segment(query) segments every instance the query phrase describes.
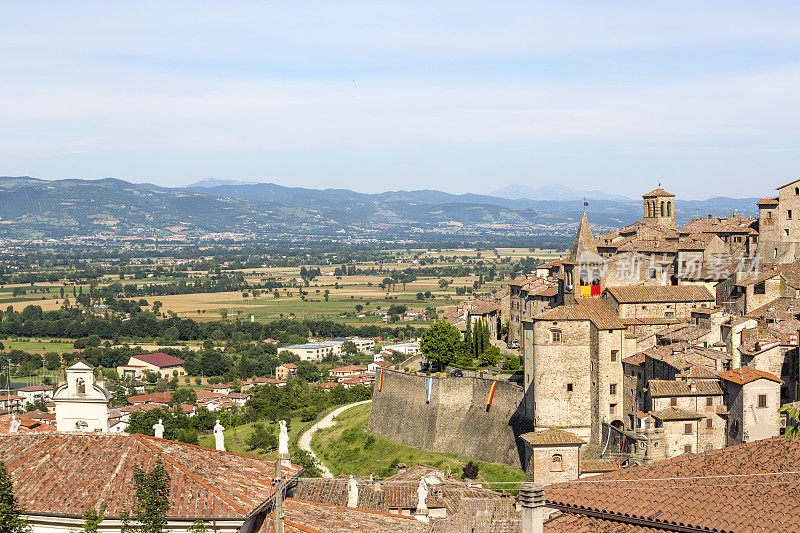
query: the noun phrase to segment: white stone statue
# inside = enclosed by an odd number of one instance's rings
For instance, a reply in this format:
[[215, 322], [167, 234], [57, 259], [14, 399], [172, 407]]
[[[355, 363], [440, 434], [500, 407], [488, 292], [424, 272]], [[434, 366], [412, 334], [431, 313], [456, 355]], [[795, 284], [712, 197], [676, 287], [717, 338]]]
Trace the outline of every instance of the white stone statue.
[[17, 433], [21, 424], [20, 419], [19, 421], [13, 413], [12, 414], [12, 419], [10, 423], [9, 430], [10, 433]]
[[279, 439], [278, 453], [288, 455], [289, 453], [288, 445], [289, 441], [287, 426], [286, 420], [280, 420], [279, 422], [280, 428], [279, 435]]
[[219, 420], [217, 419], [214, 427], [213, 428], [213, 432], [215, 440], [216, 449], [220, 451], [225, 451], [225, 447], [224, 438], [223, 432], [225, 428], [221, 425]]
[[418, 498], [418, 502], [416, 512], [416, 514], [427, 515], [428, 513], [428, 509], [426, 504], [426, 500], [428, 495], [428, 490], [427, 485], [424, 479], [420, 479], [419, 485], [417, 490]]
[[358, 504], [358, 486], [357, 482], [351, 474], [348, 481], [348, 499], [347, 506], [353, 508], [357, 508]]
[[153, 427], [154, 431], [154, 436], [157, 438], [163, 438], [164, 430], [163, 419], [159, 419], [157, 425], [156, 423]]

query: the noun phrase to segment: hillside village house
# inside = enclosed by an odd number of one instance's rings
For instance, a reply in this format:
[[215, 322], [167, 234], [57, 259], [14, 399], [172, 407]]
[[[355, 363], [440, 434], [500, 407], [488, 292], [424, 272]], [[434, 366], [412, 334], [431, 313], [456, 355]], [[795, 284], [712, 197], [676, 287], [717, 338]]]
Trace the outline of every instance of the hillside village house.
[[152, 353], [131, 357], [127, 365], [118, 366], [117, 370], [121, 377], [141, 378], [146, 371], [153, 372], [166, 379], [170, 379], [174, 376], [183, 376], [186, 374], [183, 367], [184, 361], [176, 357], [163, 353]]
[[35, 403], [40, 400], [46, 402], [50, 401], [52, 398], [54, 387], [51, 385], [32, 385], [23, 387], [14, 390], [14, 393], [22, 398], [22, 407], [25, 408], [29, 404]]
[[276, 367], [275, 371], [276, 379], [281, 380], [285, 382], [293, 378], [297, 373], [298, 367], [293, 363], [284, 363]]
[[280, 348], [280, 351], [288, 351], [299, 357], [301, 361], [321, 361], [334, 355], [335, 355], [335, 348], [333, 344], [325, 343], [319, 342], [321, 343], [311, 343], [292, 345]]

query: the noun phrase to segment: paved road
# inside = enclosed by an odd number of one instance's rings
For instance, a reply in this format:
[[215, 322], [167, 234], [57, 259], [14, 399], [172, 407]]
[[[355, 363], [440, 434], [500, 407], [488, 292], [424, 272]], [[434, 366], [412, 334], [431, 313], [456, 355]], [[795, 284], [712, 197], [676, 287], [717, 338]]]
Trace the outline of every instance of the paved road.
[[342, 406], [336, 409], [330, 413], [321, 420], [310, 427], [306, 432], [302, 434], [298, 442], [298, 447], [310, 453], [314, 458], [318, 466], [322, 472], [324, 478], [332, 478], [334, 477], [330, 471], [313, 451], [310, 446], [311, 441], [314, 434], [317, 430], [331, 427], [335, 425], [334, 418], [343, 412], [353, 407], [372, 402], [372, 400], [367, 400]]

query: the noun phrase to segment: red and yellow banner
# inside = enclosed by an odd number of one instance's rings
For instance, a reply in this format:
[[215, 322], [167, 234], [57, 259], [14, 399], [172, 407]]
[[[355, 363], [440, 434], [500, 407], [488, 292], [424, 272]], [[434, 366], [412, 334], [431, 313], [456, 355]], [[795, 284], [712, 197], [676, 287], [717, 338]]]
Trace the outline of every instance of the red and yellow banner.
[[382, 368], [380, 373], [379, 380], [379, 389], [377, 390], [381, 391], [382, 389], [383, 381], [384, 371]]
[[487, 401], [486, 410], [488, 412], [490, 409], [495, 391], [497, 386], [497, 380], [496, 380], [492, 383], [489, 394]]

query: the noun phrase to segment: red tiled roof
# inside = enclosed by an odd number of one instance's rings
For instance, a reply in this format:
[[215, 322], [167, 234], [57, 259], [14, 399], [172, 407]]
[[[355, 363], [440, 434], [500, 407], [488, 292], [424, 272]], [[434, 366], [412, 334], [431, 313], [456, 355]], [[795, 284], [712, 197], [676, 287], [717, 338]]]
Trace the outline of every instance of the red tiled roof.
[[779, 203], [779, 199], [776, 197], [764, 197], [766, 198], [761, 198], [757, 203], [757, 205], [776, 205]]
[[[727, 531], [774, 531], [777, 527], [783, 531], [800, 531], [800, 504], [797, 495], [800, 490], [800, 474], [796, 474], [800, 453], [800, 439], [772, 438], [696, 454], [688, 454], [644, 466], [627, 468], [579, 481], [552, 485], [545, 492], [546, 504], [571, 514], [594, 514], [608, 527], [620, 520], [636, 521], [645, 526], [672, 528], [679, 525], [686, 530]], [[560, 531], [586, 531], [565, 527]], [[593, 531], [626, 531], [610, 528]]]
[[760, 379], [765, 379], [781, 383], [784, 381], [771, 373], [746, 366], [738, 368], [732, 369], [718, 374], [721, 379], [741, 385]]
[[[411, 516], [406, 516], [324, 503], [314, 502], [291, 498], [287, 498], [284, 502], [284, 532], [289, 533], [387, 533], [424, 532], [428, 531], [429, 526], [416, 520]], [[270, 514], [261, 529], [263, 533], [274, 533], [274, 516]]]
[[585, 444], [586, 442], [570, 432], [558, 429], [549, 429], [542, 431], [528, 432], [520, 436], [524, 441], [533, 446], [544, 445], [574, 445]]
[[[79, 516], [88, 508], [97, 508], [101, 503], [106, 505], [106, 516], [119, 516], [135, 500], [134, 467], [139, 466], [150, 470], [158, 459], [165, 464], [171, 481], [169, 517], [237, 518], [246, 516], [273, 494], [274, 461], [226, 452], [140, 435], [110, 434], [94, 435], [58, 433], [44, 435], [28, 434], [0, 436], [0, 450], [8, 469], [20, 507], [26, 511], [44, 514], [61, 514]], [[286, 473], [292, 477], [301, 470], [293, 464]]]
[[665, 286], [619, 286], [609, 287], [606, 289], [619, 303], [658, 302], [694, 302], [714, 301], [715, 298], [706, 287], [686, 285], [678, 286], [669, 285]]
[[172, 356], [164, 353], [155, 353], [132, 356], [134, 358], [140, 361], [162, 368], [176, 366], [180, 366], [184, 364], [184, 360]]
[[30, 392], [49, 391], [53, 391], [54, 387], [50, 385], [29, 385], [31, 386], [22, 387], [14, 390], [17, 392]]
[[141, 395], [131, 396], [127, 398], [128, 402], [132, 404], [139, 403], [167, 403], [172, 400], [172, 395], [168, 393], [160, 393], [156, 392], [156, 393]]
[[205, 399], [221, 398], [225, 396], [223, 394], [205, 390], [196, 391], [196, 397], [198, 400]]
[[281, 367], [292, 370], [295, 370], [299, 367], [293, 363], [284, 363], [278, 366]]
[[696, 412], [682, 409], [675, 407], [667, 407], [667, 408], [651, 413], [651, 415], [655, 418], [666, 421], [679, 420], [695, 420], [704, 418], [704, 416]]
[[[652, 379], [648, 381], [647, 386], [652, 397], [702, 396], [722, 395], [723, 392], [719, 384], [716, 380], [676, 381], [674, 380], [656, 380]], [[694, 384], [694, 390], [691, 389]]]
[[366, 368], [361, 366], [353, 365], [346, 366], [333, 368], [329, 371], [330, 373], [337, 372], [362, 372], [366, 370]]
[[545, 311], [534, 317], [534, 320], [565, 320], [569, 321], [580, 320], [589, 320], [599, 329], [624, 329], [626, 328], [620, 320], [617, 314], [610, 309], [602, 300], [587, 298], [578, 298], [576, 305], [564, 305]]
[[666, 191], [663, 188], [659, 187], [643, 195], [643, 198], [645, 198], [657, 196], [667, 196], [674, 197], [675, 195]]

